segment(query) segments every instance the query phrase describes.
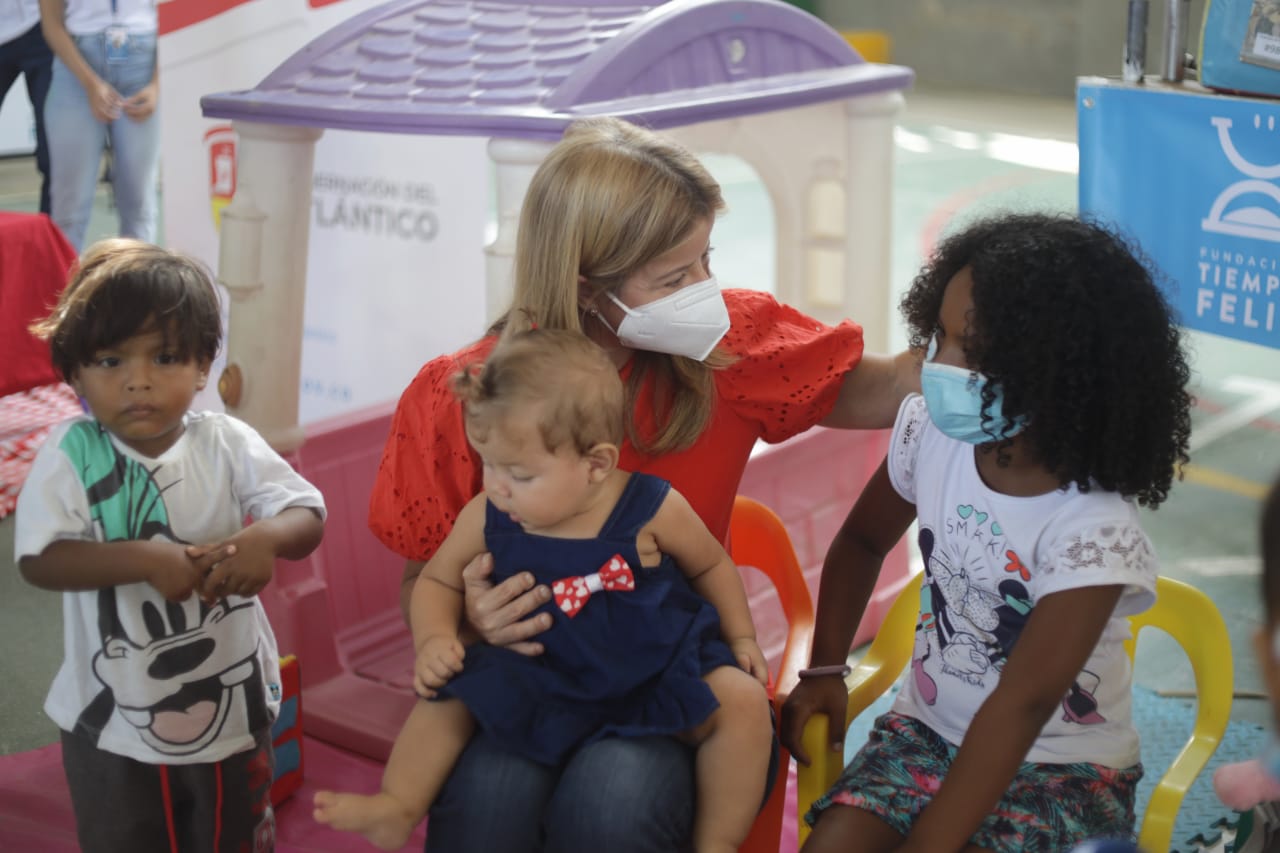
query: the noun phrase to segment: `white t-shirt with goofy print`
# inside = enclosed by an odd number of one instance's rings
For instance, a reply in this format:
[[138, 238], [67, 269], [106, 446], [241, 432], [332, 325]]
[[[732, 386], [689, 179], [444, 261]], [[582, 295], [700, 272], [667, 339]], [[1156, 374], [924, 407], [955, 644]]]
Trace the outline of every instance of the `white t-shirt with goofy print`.
[[[194, 594], [181, 603], [168, 602], [147, 582], [63, 593], [65, 658], [45, 702], [45, 711], [63, 731], [84, 733], [103, 750], [155, 765], [215, 762], [254, 747], [254, 735], [270, 726], [279, 708], [281, 689], [276, 641], [258, 597], [227, 596], [208, 606]], [[293, 506], [313, 508], [324, 515], [323, 497], [245, 423], [222, 413], [187, 413], [184, 433], [167, 452], [151, 460], [117, 441], [95, 421], [81, 416], [56, 427], [41, 446], [17, 502], [15, 557], [40, 554], [47, 545], [60, 540], [112, 541], [157, 539], [202, 545], [225, 540], [243, 527], [246, 517], [265, 519]]]
[[990, 490], [977, 472], [974, 447], [947, 437], [932, 424], [922, 397], [914, 394], [901, 404], [887, 460], [893, 487], [917, 508], [919, 546], [925, 567], [912, 664], [892, 710], [920, 720], [957, 747], [978, 710], [994, 689], [1024, 625], [1041, 597], [1069, 588], [1122, 584], [1127, 586], [1095, 649], [1025, 759], [1037, 763], [1087, 762], [1125, 769], [1139, 762], [1139, 739], [1131, 719], [1131, 665], [1122, 644], [1131, 635], [1126, 617], [1152, 606], [1158, 566], [1152, 545], [1140, 526], [1135, 505], [1117, 494], [1096, 489], [1083, 494], [1074, 486], [1034, 497], [1013, 497]]

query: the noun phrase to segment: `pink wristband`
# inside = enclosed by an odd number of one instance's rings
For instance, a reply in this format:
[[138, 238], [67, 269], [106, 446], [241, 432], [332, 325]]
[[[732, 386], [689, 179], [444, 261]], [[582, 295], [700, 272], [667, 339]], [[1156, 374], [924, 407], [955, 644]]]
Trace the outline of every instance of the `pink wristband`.
[[837, 675], [843, 678], [849, 675], [853, 669], [847, 664], [838, 664], [834, 665], [827, 665], [809, 668], [801, 670], [798, 674], [798, 678], [803, 679]]

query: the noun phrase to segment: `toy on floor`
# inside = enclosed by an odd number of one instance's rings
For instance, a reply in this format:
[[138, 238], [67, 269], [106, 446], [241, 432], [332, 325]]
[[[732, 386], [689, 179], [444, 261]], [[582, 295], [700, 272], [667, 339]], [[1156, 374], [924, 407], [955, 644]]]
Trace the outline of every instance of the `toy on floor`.
[[[1232, 853], [1263, 853], [1280, 850], [1280, 738], [1274, 731], [1256, 758], [1223, 766], [1213, 774], [1214, 792], [1223, 803], [1242, 813]], [[1280, 478], [1270, 488], [1261, 516], [1262, 596], [1265, 612], [1265, 626], [1255, 634], [1254, 644], [1264, 682], [1268, 685], [1273, 709], [1280, 710], [1280, 619]]]
[[1280, 781], [1267, 771], [1259, 757], [1221, 766], [1213, 775], [1213, 785], [1215, 793], [1224, 804], [1237, 811], [1245, 812], [1262, 803], [1280, 800]]
[[1271, 755], [1280, 755], [1280, 746], [1274, 739], [1266, 746], [1264, 756], [1221, 766], [1213, 775], [1214, 792], [1224, 804], [1240, 813], [1240, 818], [1232, 844], [1229, 849], [1233, 853], [1273, 853], [1280, 850], [1280, 781], [1269, 769]]
[[1277, 853], [1280, 849], [1280, 804], [1273, 802], [1265, 802], [1257, 805], [1241, 814], [1231, 845], [1227, 849], [1228, 853]]
[[282, 656], [280, 663], [282, 693], [278, 717], [272, 727], [273, 748], [275, 767], [270, 797], [273, 806], [277, 807], [295, 793], [302, 784], [303, 774], [302, 744], [303, 740], [300, 675], [298, 660], [294, 655]]

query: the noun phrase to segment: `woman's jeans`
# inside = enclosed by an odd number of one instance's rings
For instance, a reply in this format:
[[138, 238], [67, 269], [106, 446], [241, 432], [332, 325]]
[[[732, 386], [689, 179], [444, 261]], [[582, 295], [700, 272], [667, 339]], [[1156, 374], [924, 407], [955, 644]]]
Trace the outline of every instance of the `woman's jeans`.
[[578, 749], [562, 769], [547, 767], [504, 750], [478, 732], [464, 752], [429, 814], [426, 853], [587, 853], [672, 853], [687, 849], [692, 832], [695, 802], [693, 749], [670, 737], [605, 738]]
[[[550, 768], [502, 749], [479, 731], [464, 751], [429, 814], [425, 853], [587, 853], [673, 853], [690, 850], [695, 808], [694, 749], [671, 737], [606, 738], [579, 748], [562, 768]], [[775, 737], [768, 774], [771, 788], [780, 755]]]
[[[156, 241], [158, 163], [160, 122], [158, 110], [139, 123], [123, 114], [105, 125], [94, 118], [86, 91], [62, 61], [55, 57], [51, 84], [45, 100], [44, 119], [49, 148], [51, 216], [78, 252], [83, 248], [99, 175], [103, 151], [109, 139], [112, 152], [111, 176], [115, 203], [119, 217], [119, 234], [150, 242]], [[126, 56], [120, 62], [107, 62], [107, 36], [103, 33], [74, 38], [81, 55], [97, 74], [126, 99], [152, 82], [156, 67], [156, 36], [130, 34]]]

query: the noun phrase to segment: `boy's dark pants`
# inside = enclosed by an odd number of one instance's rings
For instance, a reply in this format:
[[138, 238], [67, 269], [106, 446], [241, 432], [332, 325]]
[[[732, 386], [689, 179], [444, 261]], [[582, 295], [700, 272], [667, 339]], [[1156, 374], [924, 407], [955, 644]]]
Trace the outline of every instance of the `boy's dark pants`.
[[266, 853], [274, 849], [275, 822], [269, 796], [274, 766], [270, 730], [258, 734], [256, 747], [216, 763], [153, 765], [100, 750], [85, 736], [62, 731], [62, 757], [76, 818], [80, 847], [86, 853]]

